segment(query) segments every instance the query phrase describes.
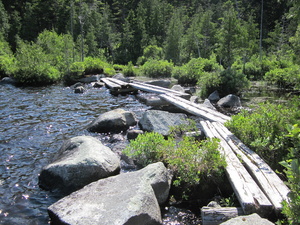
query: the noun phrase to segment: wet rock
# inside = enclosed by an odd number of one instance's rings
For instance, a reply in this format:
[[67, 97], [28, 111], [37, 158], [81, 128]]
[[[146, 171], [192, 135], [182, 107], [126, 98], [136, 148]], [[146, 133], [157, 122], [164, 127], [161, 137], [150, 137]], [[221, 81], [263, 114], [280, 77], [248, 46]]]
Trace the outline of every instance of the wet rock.
[[174, 85], [174, 87], [173, 85], [171, 89], [182, 93], [185, 93], [185, 89], [180, 85]]
[[85, 83], [89, 83], [96, 82], [100, 81], [100, 79], [105, 77], [106, 76], [102, 74], [100, 75], [95, 75], [87, 76], [83, 78], [79, 79], [79, 82]]
[[152, 131], [157, 132], [165, 136], [169, 135], [170, 130], [170, 126], [171, 127], [182, 124], [188, 124], [187, 117], [185, 114], [179, 113], [170, 113], [165, 111], [155, 110], [147, 110], [149, 111], [145, 112], [139, 122], [139, 126], [140, 126], [142, 130], [152, 132]]
[[218, 91], [215, 91], [208, 96], [208, 100], [210, 100], [212, 102], [216, 102], [220, 100], [220, 97]]
[[209, 99], [205, 99], [204, 103], [202, 105], [206, 107], [211, 109], [216, 110], [216, 109], [212, 104]]
[[244, 216], [240, 216], [229, 220], [225, 222], [221, 223], [221, 225], [242, 225], [240, 224], [247, 225], [273, 225], [275, 224], [266, 219], [260, 217], [258, 214], [255, 213], [250, 215]]
[[74, 89], [74, 93], [83, 93], [87, 90], [82, 86], [79, 86]]
[[127, 134], [127, 138], [128, 140], [132, 140], [136, 138], [137, 138], [137, 136], [144, 133], [142, 130], [128, 130]]
[[13, 78], [9, 77], [5, 77], [0, 80], [0, 84], [8, 84], [15, 85], [16, 84], [16, 80]]
[[102, 82], [99, 81], [92, 83], [92, 87], [96, 88], [100, 88], [104, 86], [105, 84]]
[[171, 83], [171, 81], [169, 80], [154, 80], [146, 82], [146, 84], [154, 85], [157, 86], [166, 88], [170, 88], [169, 87]]
[[49, 215], [53, 224], [77, 224], [87, 225], [91, 224], [116, 225], [130, 225], [143, 224], [152, 225], [161, 224], [161, 213], [159, 205], [165, 202], [168, 198], [171, 180], [170, 174], [163, 164], [161, 162], [149, 165], [143, 169], [135, 172], [124, 173], [116, 176], [97, 181], [70, 195], [60, 200], [52, 205], [48, 208]]
[[134, 113], [133, 113], [119, 108], [114, 110], [103, 113], [90, 124], [89, 124], [87, 129], [91, 132], [105, 133], [109, 132], [116, 133], [127, 130], [130, 126], [133, 126], [137, 124], [136, 118]]
[[116, 74], [112, 77], [114, 78], [128, 83], [129, 81], [130, 83], [130, 79], [124, 76], [124, 74], [120, 73]]
[[241, 107], [241, 102], [239, 97], [235, 95], [231, 94], [229, 95], [228, 95], [220, 99], [217, 103], [218, 106], [221, 107], [227, 108], [236, 107]]
[[114, 175], [120, 171], [120, 160], [115, 153], [112, 152], [111, 149], [103, 145], [100, 141], [93, 137], [87, 136], [79, 136], [66, 140], [55, 157], [53, 162], [43, 168], [39, 177], [39, 185], [43, 188], [48, 190], [59, 189], [65, 192], [69, 193], [75, 190], [77, 190], [94, 181]]

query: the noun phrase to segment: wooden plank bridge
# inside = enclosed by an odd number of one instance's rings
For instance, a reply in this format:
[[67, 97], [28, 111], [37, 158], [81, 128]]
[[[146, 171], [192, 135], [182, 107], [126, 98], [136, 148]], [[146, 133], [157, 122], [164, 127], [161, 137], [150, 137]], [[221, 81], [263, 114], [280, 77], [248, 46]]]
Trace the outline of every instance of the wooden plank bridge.
[[[102, 81], [106, 84], [108, 88], [120, 91], [120, 93], [127, 91], [138, 90], [155, 93], [159, 95], [164, 100], [192, 114], [204, 118], [201, 122], [202, 130], [208, 138], [218, 138], [220, 142], [219, 150], [225, 157], [227, 163], [226, 172], [227, 176], [238, 199], [242, 209], [245, 214], [249, 214], [255, 212], [261, 215], [266, 215], [272, 212], [280, 212], [282, 207], [281, 202], [288, 199], [287, 196], [289, 192], [288, 188], [284, 183], [262, 158], [246, 146], [222, 124], [231, 118], [218, 112], [199, 105], [186, 100], [188, 98], [187, 94], [164, 88], [138, 82], [128, 83], [110, 78], [103, 78]], [[124, 89], [123, 92], [119, 90]]]

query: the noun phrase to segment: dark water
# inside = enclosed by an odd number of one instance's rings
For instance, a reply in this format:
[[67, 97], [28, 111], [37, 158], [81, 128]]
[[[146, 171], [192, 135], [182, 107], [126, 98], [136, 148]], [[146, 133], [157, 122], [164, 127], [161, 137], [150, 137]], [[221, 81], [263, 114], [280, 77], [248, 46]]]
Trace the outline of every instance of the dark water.
[[132, 111], [139, 117], [146, 110], [146, 106], [139, 103], [134, 96], [112, 96], [106, 88], [96, 89], [89, 86], [84, 94], [75, 94], [72, 89], [59, 85], [36, 88], [37, 87], [23, 88], [15, 87], [11, 85], [0, 85], [0, 202], [0, 224], [28, 224], [32, 225], [37, 224], [49, 224], [48, 220], [47, 207], [60, 198], [54, 193], [40, 189], [38, 185], [38, 176], [43, 166], [47, 165], [50, 161], [55, 152], [59, 149], [65, 139], [80, 135], [88, 135], [95, 136], [101, 139], [100, 135], [87, 132], [85, 128], [87, 124], [100, 114], [119, 107]]

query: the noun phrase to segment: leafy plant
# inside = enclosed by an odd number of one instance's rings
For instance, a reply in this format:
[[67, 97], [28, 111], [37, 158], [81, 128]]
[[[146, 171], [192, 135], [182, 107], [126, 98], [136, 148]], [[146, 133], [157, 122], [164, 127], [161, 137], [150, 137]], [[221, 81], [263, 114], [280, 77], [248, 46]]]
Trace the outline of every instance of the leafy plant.
[[280, 162], [281, 165], [285, 167], [285, 172], [288, 179], [287, 183], [291, 190], [289, 194], [289, 201], [283, 201], [283, 208], [282, 212], [286, 215], [289, 224], [300, 224], [300, 159], [299, 161], [300, 155], [300, 128], [297, 123], [290, 128], [287, 137], [290, 138], [293, 145], [289, 150], [290, 155], [290, 159]]
[[260, 104], [253, 112], [244, 110], [237, 115], [233, 116], [231, 120], [226, 123], [226, 126], [247, 145], [255, 151], [261, 156], [274, 168], [278, 168], [279, 162], [288, 158], [288, 149], [291, 144], [290, 140], [286, 136], [287, 130], [287, 126], [296, 123], [300, 117], [299, 113], [297, 109], [299, 106], [299, 99], [297, 98], [287, 105], [279, 104], [274, 104], [268, 103]]
[[156, 78], [167, 77], [171, 77], [173, 67], [173, 63], [169, 62], [165, 60], [159, 60], [149, 59], [140, 69], [140, 74], [149, 77]]
[[225, 160], [220, 154], [218, 150], [219, 142], [217, 139], [211, 139], [202, 141], [198, 141], [193, 137], [183, 136], [179, 141], [173, 137], [164, 138], [161, 134], [150, 132], [139, 136], [134, 140], [130, 142], [129, 146], [125, 149], [124, 153], [129, 156], [133, 157], [144, 166], [150, 163], [161, 161], [165, 163], [168, 168], [172, 169], [174, 176], [173, 185], [182, 187], [184, 191], [182, 197], [187, 197], [186, 195], [191, 189], [191, 187], [195, 187], [200, 182], [201, 178], [208, 177], [215, 178], [221, 176], [224, 172], [221, 168], [226, 166]]

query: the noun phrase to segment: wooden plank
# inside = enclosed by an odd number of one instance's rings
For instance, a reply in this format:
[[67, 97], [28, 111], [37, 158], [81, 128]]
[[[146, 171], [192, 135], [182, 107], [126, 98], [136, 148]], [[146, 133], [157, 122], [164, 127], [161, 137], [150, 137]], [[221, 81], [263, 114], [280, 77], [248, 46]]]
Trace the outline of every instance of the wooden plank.
[[280, 211], [282, 208], [281, 202], [288, 199], [287, 196], [290, 190], [284, 183], [262, 158], [260, 157], [254, 152], [246, 146], [235, 136], [222, 124], [213, 122], [212, 124], [223, 138], [224, 138], [238, 156], [238, 157], [242, 159], [244, 163], [244, 165], [260, 187], [265, 194], [272, 203], [276, 211]]
[[137, 89], [148, 92], [159, 94], [169, 94], [167, 93], [173, 94], [177, 96], [179, 96], [183, 98], [189, 98], [190, 96], [189, 94], [180, 92], [170, 89], [157, 86], [144, 83], [136, 82], [132, 83], [129, 83], [129, 85]]
[[117, 84], [114, 82], [113, 82], [107, 78], [101, 78], [101, 81], [104, 82], [106, 86], [110, 89], [116, 90], [121, 89], [121, 85]]
[[218, 225], [232, 218], [234, 218], [238, 216], [244, 215], [242, 208], [238, 207], [202, 207], [201, 210], [202, 225]]
[[211, 138], [220, 138], [220, 146], [219, 151], [224, 155], [227, 164], [226, 171], [227, 176], [245, 214], [249, 214], [255, 212], [261, 215], [269, 214], [273, 207], [271, 203], [267, 198], [242, 164], [237, 157], [230, 147], [226, 142], [219, 134], [209, 121], [200, 121], [201, 124], [206, 135]]
[[105, 78], [108, 80], [111, 82], [112, 82], [122, 87], [123, 88], [129, 88], [129, 83], [123, 81], [118, 79], [112, 78]]
[[164, 95], [160, 95], [161, 98], [173, 104], [179, 108], [180, 108], [194, 115], [199, 116], [205, 119], [207, 119], [211, 121], [215, 121], [223, 123], [227, 121], [230, 117], [223, 115], [223, 114], [213, 110], [203, 107], [197, 106], [198, 105], [187, 100], [180, 98], [179, 97], [167, 94], [162, 94]]

